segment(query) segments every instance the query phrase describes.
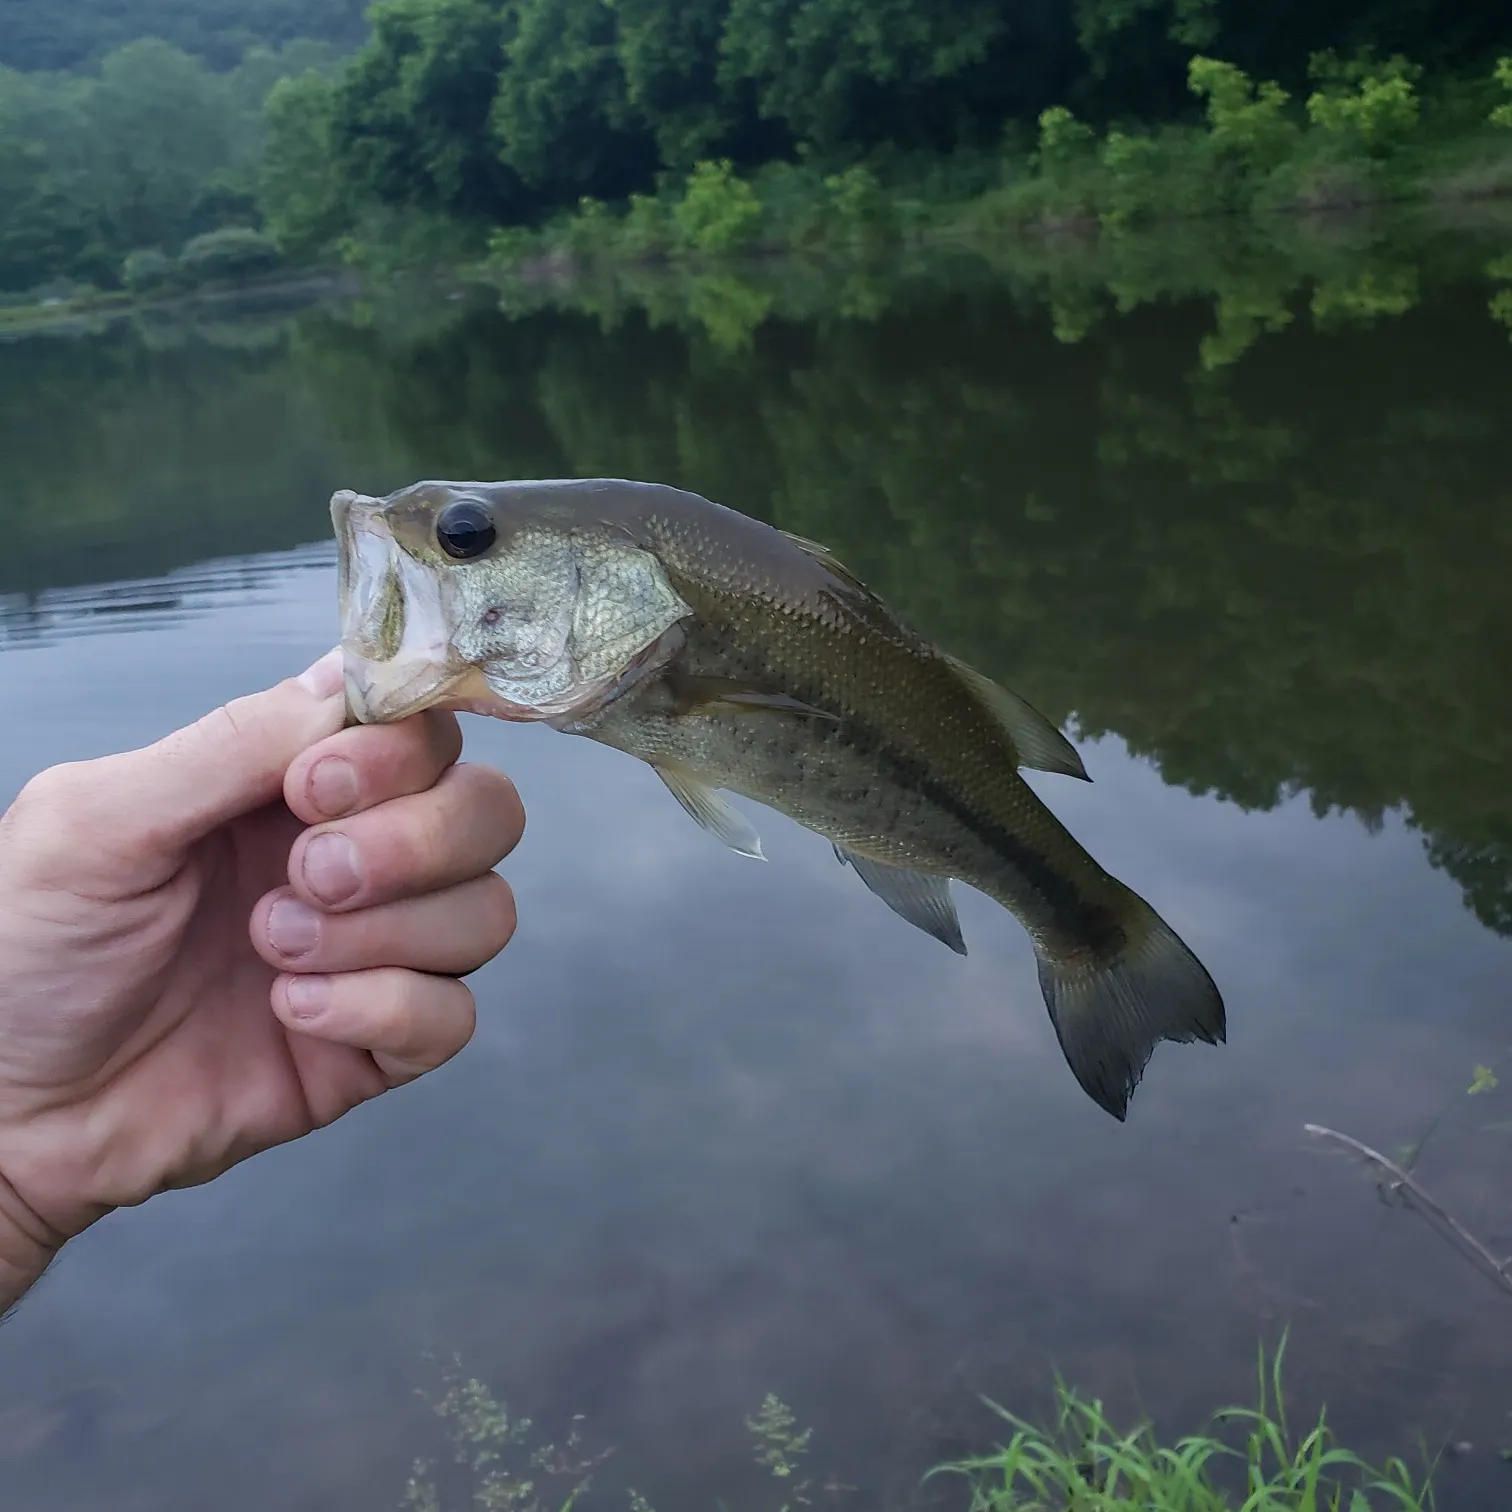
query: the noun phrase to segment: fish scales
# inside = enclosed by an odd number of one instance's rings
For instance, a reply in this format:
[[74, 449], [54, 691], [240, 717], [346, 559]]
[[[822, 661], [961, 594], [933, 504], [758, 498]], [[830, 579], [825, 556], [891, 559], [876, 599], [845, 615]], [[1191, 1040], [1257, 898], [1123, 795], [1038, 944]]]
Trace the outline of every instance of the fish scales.
[[358, 720], [397, 719], [432, 705], [555, 725], [649, 762], [691, 817], [742, 854], [762, 855], [756, 831], [719, 793], [731, 791], [776, 809], [829, 840], [871, 890], [904, 918], [964, 954], [948, 882], [956, 878], [994, 898], [1020, 921], [1035, 945], [1040, 985], [1060, 1046], [1077, 1081], [1098, 1104], [1120, 1119], [1158, 1041], [1222, 1041], [1227, 1033], [1222, 999], [1203, 965], [1147, 903], [1096, 863], [1019, 774], [1022, 766], [1086, 777], [1071, 743], [1030, 706], [919, 636], [826, 549], [684, 491], [656, 484], [603, 479], [417, 484], [380, 500], [343, 492], [331, 502], [339, 548], [349, 704]]
[[[863, 657], [851, 678], [806, 677], [795, 667], [740, 657], [733, 649], [738, 626], [717, 637], [706, 619], [684, 653], [697, 674], [787, 687], [802, 701], [842, 716], [834, 721], [775, 711], [756, 718], [743, 714], [679, 716], [661, 684], [639, 688], [573, 730], [652, 763], [669, 760], [697, 769], [714, 785], [768, 804], [832, 842], [888, 864], [960, 879], [1010, 908], [1031, 935], [1068, 951], [1108, 949], [1118, 939], [1117, 883], [1101, 870], [1016, 774], [1016, 752], [962, 689], [915, 687], [913, 656], [892, 657], [898, 676], [890, 680], [886, 645]], [[914, 728], [920, 721], [908, 716], [919, 692], [935, 738], [905, 745], [890, 737], [893, 727]], [[688, 584], [674, 571], [673, 581], [689, 599]], [[954, 759], [931, 761], [935, 746]]]

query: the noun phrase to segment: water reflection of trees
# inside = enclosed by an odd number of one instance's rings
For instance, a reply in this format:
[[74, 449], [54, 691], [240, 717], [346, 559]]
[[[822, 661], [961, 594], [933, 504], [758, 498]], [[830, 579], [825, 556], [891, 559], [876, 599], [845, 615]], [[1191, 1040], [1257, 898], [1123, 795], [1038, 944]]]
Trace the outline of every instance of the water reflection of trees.
[[[1512, 342], [1490, 313], [1485, 253], [1459, 249], [1457, 268], [1372, 247], [1318, 245], [1306, 258], [1208, 248], [1184, 265], [1130, 245], [1119, 264], [1072, 247], [994, 270], [963, 263], [946, 283], [920, 269], [757, 270], [745, 291], [652, 281], [570, 291], [520, 289], [428, 309], [400, 299], [303, 317], [276, 346], [245, 352], [194, 341], [149, 355], [124, 332], [22, 363], [0, 350], [0, 431], [14, 490], [1, 510], [12, 552], [42, 578], [97, 534], [219, 553], [284, 544], [323, 528], [323, 498], [338, 482], [382, 488], [420, 477], [607, 473], [674, 480], [828, 542], [925, 629], [1087, 734], [1115, 731], [1174, 783], [1266, 808], [1293, 791], [1371, 819], [1403, 808], [1486, 924], [1512, 933], [1512, 729], [1503, 671], [1512, 652], [1512, 491], [1502, 461], [1512, 402]], [[49, 528], [68, 506], [67, 553]]]

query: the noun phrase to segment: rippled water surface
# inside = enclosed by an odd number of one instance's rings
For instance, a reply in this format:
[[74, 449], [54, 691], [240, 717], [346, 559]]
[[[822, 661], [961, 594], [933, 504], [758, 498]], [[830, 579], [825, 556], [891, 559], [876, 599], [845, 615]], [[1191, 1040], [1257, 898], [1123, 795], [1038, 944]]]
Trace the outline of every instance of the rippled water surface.
[[215, 1184], [115, 1216], [81, 1239], [0, 1334], [0, 1504], [33, 1512], [392, 1508], [416, 1457], [444, 1455], [429, 1354], [452, 1355], [550, 1437], [581, 1413], [589, 1447], [615, 1446], [593, 1496], [613, 1507], [636, 1485], [660, 1508], [770, 1507], [742, 1420], [774, 1391], [814, 1428], [813, 1465], [858, 1488], [847, 1505], [904, 1506], [928, 1465], [994, 1436], [978, 1393], [1037, 1414], [1055, 1372], [1175, 1435], [1250, 1392], [1256, 1349], [1289, 1327], [1295, 1398], [1373, 1454], [1455, 1445], [1442, 1474], [1451, 1507], [1502, 1508], [1512, 1497], [1512, 1297], [1302, 1127], [1328, 1124], [1395, 1156], [1427, 1135], [1414, 1169], [1434, 1195], [1497, 1253], [1512, 1251], [1512, 1086], [1466, 1095], [1476, 1066], [1502, 1067], [1512, 1036], [1512, 348], [1485, 250], [1456, 242], [1446, 257], [1327, 245], [1306, 264], [1090, 267], [1068, 254], [1026, 270], [728, 278], [637, 293], [394, 295], [307, 309], [159, 319], [0, 345], [0, 801], [40, 767], [137, 743], [308, 663], [335, 638], [334, 571], [325, 501], [337, 486], [386, 490], [421, 477], [624, 475], [679, 482], [828, 544], [921, 627], [1072, 729], [1095, 782], [1032, 781], [1097, 859], [1148, 897], [1205, 959], [1228, 1000], [1230, 1044], [1160, 1050], [1122, 1127], [1081, 1095], [1057, 1051], [1024, 935], [994, 903], [963, 891], [964, 961], [893, 917], [813, 835], [767, 815], [768, 867], [735, 858], [688, 821], [648, 769], [590, 741], [468, 720], [469, 758], [507, 766], [528, 803], [530, 832], [506, 869], [521, 902], [517, 942], [477, 979], [481, 1025], [470, 1051], [439, 1073]]

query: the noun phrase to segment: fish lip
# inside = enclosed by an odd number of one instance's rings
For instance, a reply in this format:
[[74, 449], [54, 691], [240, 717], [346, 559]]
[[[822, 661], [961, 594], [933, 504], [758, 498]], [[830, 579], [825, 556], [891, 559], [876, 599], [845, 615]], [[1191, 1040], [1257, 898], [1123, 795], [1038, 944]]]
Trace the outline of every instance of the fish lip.
[[[331, 498], [330, 511], [338, 543], [340, 617], [345, 694], [349, 715], [361, 724], [393, 723], [444, 702], [453, 691], [466, 682], [474, 669], [452, 659], [438, 585], [404, 552], [392, 534], [383, 501], [343, 489]], [[398, 593], [403, 609], [403, 627], [397, 647], [375, 642], [369, 622], [374, 592]]]
[[349, 650], [343, 656], [347, 707], [360, 724], [394, 723], [432, 708], [519, 723], [540, 722], [550, 716], [541, 710], [507, 700], [490, 688], [480, 670], [472, 665], [440, 665], [427, 661], [373, 661]]
[[363, 724], [396, 722], [436, 705], [467, 677], [468, 668], [457, 669], [428, 662], [376, 662], [347, 648], [344, 654], [344, 683], [348, 708], [356, 719]]

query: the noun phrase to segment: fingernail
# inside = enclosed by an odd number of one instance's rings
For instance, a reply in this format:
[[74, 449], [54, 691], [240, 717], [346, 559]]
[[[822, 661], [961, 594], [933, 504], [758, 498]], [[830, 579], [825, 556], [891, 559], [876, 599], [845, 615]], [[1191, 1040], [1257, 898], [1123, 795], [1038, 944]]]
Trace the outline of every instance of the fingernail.
[[319, 942], [321, 927], [319, 915], [297, 898], [285, 897], [275, 902], [269, 912], [266, 925], [267, 937], [274, 950], [286, 958], [293, 959], [309, 954]]
[[321, 902], [331, 905], [343, 904], [356, 894], [361, 884], [356, 849], [347, 837], [339, 833], [329, 833], [315, 836], [305, 850], [302, 872], [306, 885]]
[[309, 1021], [317, 1018], [328, 1008], [331, 997], [331, 984], [329, 978], [321, 976], [298, 976], [289, 980], [285, 987], [285, 1001], [290, 1016], [296, 1020]]
[[318, 761], [311, 771], [308, 782], [310, 800], [316, 809], [330, 818], [338, 818], [347, 814], [355, 807], [358, 800], [358, 779], [353, 764], [344, 757], [328, 756]]
[[331, 697], [344, 689], [344, 652], [338, 647], [329, 652], [299, 676], [298, 681], [317, 698], [324, 699]]

